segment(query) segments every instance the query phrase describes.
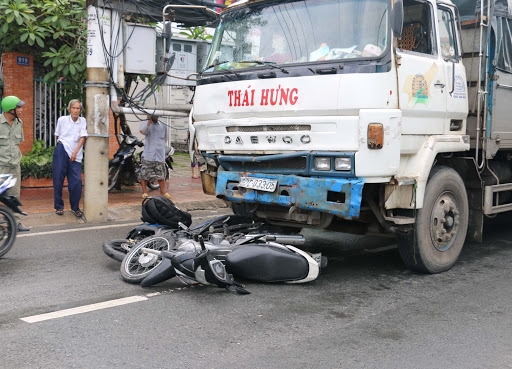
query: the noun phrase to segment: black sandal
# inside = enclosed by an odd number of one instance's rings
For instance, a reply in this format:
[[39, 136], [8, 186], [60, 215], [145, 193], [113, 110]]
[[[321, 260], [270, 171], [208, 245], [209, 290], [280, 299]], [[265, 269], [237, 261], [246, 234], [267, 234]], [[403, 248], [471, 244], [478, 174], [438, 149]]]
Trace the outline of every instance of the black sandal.
[[56, 209], [55, 213], [60, 216], [62, 216], [64, 213], [63, 209]]
[[77, 210], [71, 210], [75, 215], [76, 217], [81, 218], [83, 216], [83, 212], [79, 209]]

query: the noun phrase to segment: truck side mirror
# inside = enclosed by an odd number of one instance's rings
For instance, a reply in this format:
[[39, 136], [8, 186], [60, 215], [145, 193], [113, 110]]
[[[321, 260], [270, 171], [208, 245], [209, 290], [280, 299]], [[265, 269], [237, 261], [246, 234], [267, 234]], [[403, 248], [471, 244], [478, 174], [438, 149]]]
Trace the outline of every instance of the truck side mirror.
[[398, 38], [399, 37], [401, 37], [403, 28], [403, 17], [404, 13], [403, 4], [403, 0], [396, 0], [394, 3], [391, 14], [391, 22], [393, 35]]

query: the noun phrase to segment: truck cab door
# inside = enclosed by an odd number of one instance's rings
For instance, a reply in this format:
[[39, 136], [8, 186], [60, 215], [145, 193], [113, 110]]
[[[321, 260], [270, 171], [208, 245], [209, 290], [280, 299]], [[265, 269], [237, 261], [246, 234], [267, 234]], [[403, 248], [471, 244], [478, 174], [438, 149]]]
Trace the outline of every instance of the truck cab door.
[[396, 49], [399, 97], [399, 102], [402, 113], [402, 134], [443, 134], [445, 125], [447, 105], [447, 96], [446, 63], [438, 54], [436, 30], [435, 24], [436, 12], [431, 2], [425, 1], [404, 0], [404, 24], [402, 34]]
[[438, 24], [439, 46], [439, 56], [443, 61], [445, 73], [447, 107], [444, 134], [465, 132], [465, 120], [468, 110], [468, 104], [465, 69], [462, 63], [461, 56], [461, 47], [458, 40], [456, 22], [453, 9], [440, 5], [437, 11]]

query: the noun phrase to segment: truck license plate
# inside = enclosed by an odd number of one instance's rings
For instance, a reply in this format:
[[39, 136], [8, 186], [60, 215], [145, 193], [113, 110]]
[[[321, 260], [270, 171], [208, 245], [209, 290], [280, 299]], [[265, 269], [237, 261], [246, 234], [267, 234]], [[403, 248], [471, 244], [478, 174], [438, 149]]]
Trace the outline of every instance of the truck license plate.
[[241, 177], [239, 184], [240, 187], [248, 188], [258, 190], [269, 192], [275, 191], [277, 184], [277, 180], [259, 178]]

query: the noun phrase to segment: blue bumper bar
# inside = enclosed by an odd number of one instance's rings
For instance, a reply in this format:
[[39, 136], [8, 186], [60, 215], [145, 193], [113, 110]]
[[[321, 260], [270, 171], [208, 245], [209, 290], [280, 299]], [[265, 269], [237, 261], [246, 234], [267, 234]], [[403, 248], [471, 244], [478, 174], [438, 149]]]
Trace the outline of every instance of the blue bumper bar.
[[[243, 202], [276, 205], [287, 207], [294, 206], [306, 210], [314, 210], [335, 215], [347, 219], [357, 218], [360, 213], [361, 200], [364, 181], [357, 179], [333, 178], [319, 178], [301, 177], [293, 175], [259, 174], [253, 173], [223, 172], [219, 171], [217, 175], [216, 194], [232, 202]], [[238, 187], [241, 176], [257, 178], [273, 179], [277, 180], [277, 189], [273, 192], [268, 192]]]

